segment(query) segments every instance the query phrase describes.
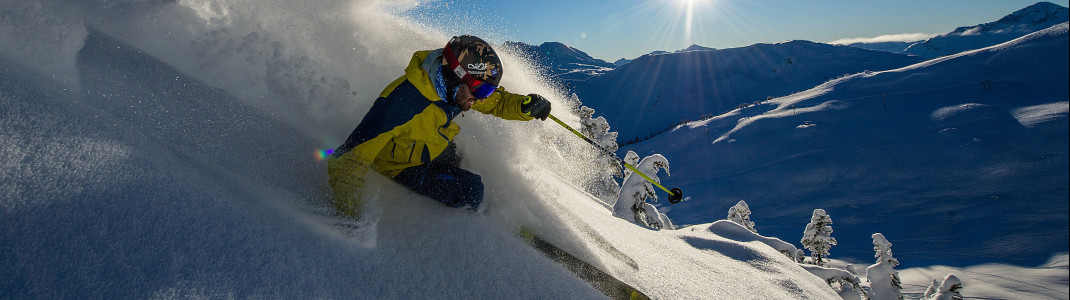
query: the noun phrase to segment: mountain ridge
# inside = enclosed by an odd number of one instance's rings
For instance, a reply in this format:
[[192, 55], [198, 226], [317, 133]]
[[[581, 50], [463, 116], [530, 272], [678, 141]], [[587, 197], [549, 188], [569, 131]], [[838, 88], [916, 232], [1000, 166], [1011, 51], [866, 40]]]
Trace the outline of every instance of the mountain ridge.
[[576, 81], [581, 81], [591, 77], [600, 75], [616, 66], [612, 64], [595, 58], [580, 50], [559, 42], [545, 42], [537, 46], [531, 45], [521, 42], [515, 42], [507, 41], [502, 45], [522, 57], [528, 57], [535, 66], [543, 70], [550, 78], [566, 84]]
[[[770, 44], [761, 43], [745, 47], [704, 51], [690, 51], [657, 55], [644, 55], [629, 63], [599, 76], [575, 83], [574, 91], [583, 104], [596, 110], [596, 114], [605, 116], [614, 130], [620, 133], [620, 142], [642, 140], [683, 120], [696, 120], [705, 115], [722, 113], [743, 103], [752, 103], [806, 89], [836, 77], [866, 70], [881, 70], [901, 67], [922, 61], [916, 57], [844, 46], [837, 46], [807, 41], [790, 41]], [[644, 112], [635, 115], [627, 112]], [[650, 84], [633, 84], [643, 82]]]
[[[689, 176], [665, 181], [680, 186], [696, 199], [666, 208], [666, 214], [679, 224], [697, 223], [720, 210], [700, 207], [722, 208], [745, 198], [753, 212], [762, 211], [769, 225], [758, 224], [759, 231], [783, 238], [798, 233], [811, 211], [794, 205], [797, 201], [827, 210], [835, 221], [839, 257], [848, 256], [863, 259], [872, 254], [866, 240], [873, 231], [889, 236], [924, 236], [928, 238], [896, 242], [904, 267], [938, 263], [963, 266], [996, 259], [1026, 265], [1040, 264], [1052, 252], [1066, 251], [1065, 241], [1054, 237], [1065, 237], [1067, 204], [1067, 130], [1068, 58], [1067, 22], [1009, 42], [885, 71], [860, 73], [840, 78], [802, 92], [739, 109], [701, 121], [689, 122], [643, 143], [623, 146], [621, 150], [647, 153], [670, 146], [694, 150], [677, 152], [669, 160], [687, 162], [672, 170]], [[1021, 244], [1007, 245], [999, 241], [1021, 231]], [[906, 225], [935, 219], [945, 226], [928, 223], [917, 228]], [[1007, 221], [994, 224], [989, 220], [996, 217]], [[967, 253], [954, 245], [969, 245]], [[1007, 252], [1023, 254], [1005, 258]]]

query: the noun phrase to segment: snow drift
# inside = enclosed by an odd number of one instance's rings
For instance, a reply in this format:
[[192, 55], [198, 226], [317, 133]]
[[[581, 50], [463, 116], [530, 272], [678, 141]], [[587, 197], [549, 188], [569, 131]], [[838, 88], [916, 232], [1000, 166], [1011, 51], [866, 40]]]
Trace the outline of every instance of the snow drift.
[[[187, 1], [22, 1], [2, 7], [0, 67], [0, 196], [0, 298], [597, 298], [598, 292], [512, 235], [522, 225], [656, 298], [831, 298], [836, 294], [823, 282], [767, 246], [736, 241], [705, 232], [654, 232], [613, 217], [606, 205], [575, 186], [587, 177], [583, 158], [597, 154], [569, 133], [539, 122], [507, 122], [472, 113], [461, 118], [460, 151], [469, 158], [461, 165], [482, 175], [488, 187], [486, 216], [447, 208], [382, 179], [377, 187], [378, 231], [374, 246], [358, 243], [318, 224], [310, 211], [326, 207], [325, 167], [314, 159], [316, 150], [334, 146], [350, 132], [384, 84], [398, 76], [412, 51], [438, 47], [448, 36], [385, 12], [419, 4], [410, 2]], [[567, 103], [522, 63], [508, 56], [509, 73], [503, 84], [515, 92], [540, 92], [566, 107]], [[576, 124], [577, 116], [559, 112], [563, 120]]]

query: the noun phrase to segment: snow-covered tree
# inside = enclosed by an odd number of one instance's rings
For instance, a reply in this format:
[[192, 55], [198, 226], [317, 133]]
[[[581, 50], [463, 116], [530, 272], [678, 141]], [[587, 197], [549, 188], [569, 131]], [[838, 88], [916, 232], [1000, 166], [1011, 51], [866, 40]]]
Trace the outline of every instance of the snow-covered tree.
[[[631, 170], [621, 166], [621, 174], [624, 179], [617, 193], [617, 197], [610, 202], [610, 206], [616, 207], [616, 203], [619, 202], [620, 194], [623, 190], [628, 177], [632, 172]], [[624, 162], [633, 166], [637, 166], [640, 159], [637, 153], [633, 151], [628, 151], [623, 159]]]
[[864, 293], [864, 291], [859, 284], [848, 284], [845, 282], [839, 282], [840, 288], [836, 291], [840, 297], [845, 300], [861, 300], [862, 298], [859, 293]]
[[903, 296], [901, 292], [902, 286], [898, 273], [894, 268], [899, 265], [898, 260], [892, 256], [891, 248], [892, 244], [880, 233], [876, 233], [872, 235], [874, 247], [876, 263], [867, 268], [867, 279], [870, 283], [870, 299], [875, 300], [902, 300]]
[[581, 133], [594, 141], [601, 146], [611, 151], [616, 151], [618, 147], [616, 140], [618, 136], [618, 132], [609, 132], [610, 126], [604, 117], [591, 118], [595, 110], [585, 106], [581, 106], [579, 110], [581, 126]]
[[841, 298], [850, 300], [861, 299], [860, 293], [864, 295], [864, 290], [862, 289], [860, 279], [854, 274], [848, 271], [812, 265], [800, 265], [806, 270], [818, 277], [823, 279], [839, 294]]
[[812, 263], [816, 265], [822, 266], [826, 263], [825, 259], [829, 256], [829, 251], [832, 246], [837, 244], [836, 239], [830, 236], [833, 231], [831, 226], [832, 220], [823, 209], [815, 209], [812, 216], [811, 221], [806, 227], [803, 238], [801, 240], [802, 245], [811, 252]]
[[644, 203], [645, 208], [644, 212], [648, 226], [657, 229], [667, 229], [674, 230], [675, 228], [670, 219], [666, 215], [659, 212], [655, 206], [649, 203]]
[[853, 264], [847, 264], [844, 269], [849, 273], [856, 276], [858, 275]]
[[[638, 164], [640, 158], [636, 152], [632, 151], [628, 151], [623, 159], [625, 162], [634, 166]], [[628, 169], [624, 169], [623, 171], [625, 176], [626, 176], [632, 172]]]
[[931, 299], [938, 291], [940, 286], [940, 282], [935, 279], [932, 279], [932, 281], [930, 285], [924, 293], [922, 299]]
[[[645, 201], [652, 198], [655, 203], [658, 199], [652, 184], [641, 177], [631, 172], [627, 172], [617, 198], [613, 206], [613, 212], [614, 216], [645, 226], [662, 229], [675, 229], [667, 217], [659, 212]], [[660, 183], [660, 178], [656, 175], [659, 170], [664, 169], [668, 175], [669, 167], [667, 159], [659, 153], [646, 157], [634, 165], [638, 171], [642, 172], [651, 179]], [[626, 156], [625, 161], [638, 160], [638, 155], [630, 150]]]
[[[604, 117], [592, 118], [595, 110], [585, 106], [581, 106], [578, 110], [581, 125], [580, 132], [600, 146], [614, 153], [618, 148], [617, 142], [618, 132], [609, 132], [610, 126]], [[599, 178], [595, 178], [591, 189], [593, 194], [605, 198], [616, 198], [619, 186], [613, 177], [623, 177], [622, 169], [618, 162], [611, 156], [603, 155], [594, 162], [595, 166], [599, 171]]]
[[963, 286], [960, 279], [955, 276], [948, 274], [945, 278], [935, 293], [928, 299], [935, 300], [962, 300], [961, 290]]
[[752, 232], [756, 233], [756, 229], [754, 227], [754, 223], [751, 221], [749, 216], [751, 212], [748, 205], [744, 200], [740, 200], [736, 205], [730, 208], [728, 214], [727, 219], [743, 226]]

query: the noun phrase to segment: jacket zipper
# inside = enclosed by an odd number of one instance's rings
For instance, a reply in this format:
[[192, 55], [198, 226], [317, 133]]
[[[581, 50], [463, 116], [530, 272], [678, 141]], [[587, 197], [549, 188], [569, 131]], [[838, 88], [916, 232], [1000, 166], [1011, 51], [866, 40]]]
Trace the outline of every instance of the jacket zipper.
[[410, 151], [410, 156], [409, 154], [408, 162], [412, 163], [411, 162], [412, 154], [416, 151], [415, 146], [416, 142], [414, 141], [410, 147], [411, 150], [412, 148], [412, 151]]

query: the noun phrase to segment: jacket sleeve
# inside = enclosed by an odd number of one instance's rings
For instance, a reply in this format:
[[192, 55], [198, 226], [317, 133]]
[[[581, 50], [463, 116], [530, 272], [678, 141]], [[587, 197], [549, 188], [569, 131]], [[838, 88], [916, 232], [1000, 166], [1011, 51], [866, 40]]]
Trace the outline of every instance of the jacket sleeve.
[[499, 87], [491, 96], [484, 100], [476, 103], [471, 107], [475, 110], [485, 114], [490, 114], [502, 118], [502, 119], [528, 121], [534, 119], [526, 115], [521, 112], [521, 104], [529, 97], [525, 95], [514, 94], [507, 91], [503, 87]]

